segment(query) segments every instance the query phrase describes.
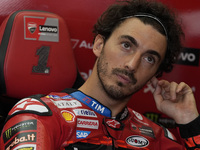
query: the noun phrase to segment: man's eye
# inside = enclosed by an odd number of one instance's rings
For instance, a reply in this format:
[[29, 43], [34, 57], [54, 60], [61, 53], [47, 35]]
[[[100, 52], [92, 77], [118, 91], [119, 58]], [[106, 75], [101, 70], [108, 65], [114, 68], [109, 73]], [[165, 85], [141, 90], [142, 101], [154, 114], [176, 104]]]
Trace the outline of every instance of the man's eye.
[[122, 45], [123, 48], [126, 49], [130, 49], [131, 45], [130, 47], [130, 43], [126, 42], [123, 42]]
[[155, 59], [152, 57], [149, 56], [144, 58], [148, 63], [153, 64], [155, 63]]

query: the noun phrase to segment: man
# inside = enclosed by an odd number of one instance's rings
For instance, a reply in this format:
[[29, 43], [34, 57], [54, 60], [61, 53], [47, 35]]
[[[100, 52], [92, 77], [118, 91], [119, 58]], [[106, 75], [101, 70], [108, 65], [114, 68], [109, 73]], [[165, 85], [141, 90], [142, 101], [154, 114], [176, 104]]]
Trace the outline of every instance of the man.
[[78, 90], [72, 89], [67, 89], [61, 93], [52, 93], [43, 97], [39, 97], [39, 95], [24, 99], [17, 103], [10, 112], [1, 136], [1, 149], [11, 150], [10, 149], [18, 150], [27, 148], [41, 150], [47, 149], [52, 150], [64, 149], [69, 150], [126, 150], [139, 149], [152, 150], [185, 149], [183, 145], [177, 143], [174, 136], [166, 129], [152, 122], [140, 114], [126, 107], [127, 104], [132, 95], [142, 88], [147, 82], [151, 82], [155, 89], [153, 95], [158, 109], [175, 120], [180, 129], [180, 133], [185, 143], [187, 149], [200, 149], [200, 118], [196, 106], [194, 97], [191, 89], [186, 83], [181, 83], [169, 82], [165, 80], [158, 81], [156, 77], [161, 76], [163, 72], [169, 72], [182, 46], [181, 43], [182, 30], [173, 13], [161, 3], [143, 0], [133, 0], [113, 5], [101, 16], [94, 28], [95, 37], [94, 42], [93, 51], [97, 58], [92, 74], [84, 84]]

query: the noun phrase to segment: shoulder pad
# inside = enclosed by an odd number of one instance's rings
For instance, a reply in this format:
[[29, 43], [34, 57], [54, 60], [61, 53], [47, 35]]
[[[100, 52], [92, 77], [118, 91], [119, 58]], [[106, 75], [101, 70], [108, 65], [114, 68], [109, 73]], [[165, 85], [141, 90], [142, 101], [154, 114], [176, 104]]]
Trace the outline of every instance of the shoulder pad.
[[38, 94], [37, 96], [33, 96], [28, 98], [25, 98], [21, 100], [17, 103], [14, 106], [11, 110], [8, 115], [10, 116], [8, 117], [12, 117], [14, 115], [25, 113], [29, 113], [36, 114], [42, 116], [51, 116], [52, 114], [52, 112], [47, 104], [39, 98]]

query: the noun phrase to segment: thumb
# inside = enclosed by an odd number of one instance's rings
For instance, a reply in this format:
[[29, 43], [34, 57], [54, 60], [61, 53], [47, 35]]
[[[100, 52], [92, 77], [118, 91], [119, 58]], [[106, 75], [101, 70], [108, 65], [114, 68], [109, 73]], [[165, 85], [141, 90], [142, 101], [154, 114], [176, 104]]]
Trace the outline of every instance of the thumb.
[[155, 88], [156, 88], [158, 83], [158, 79], [154, 76], [153, 76], [150, 81], [154, 89]]
[[155, 77], [154, 76], [151, 80], [152, 85], [155, 89], [153, 93], [154, 100], [159, 111], [160, 109], [160, 105], [163, 99], [161, 94], [161, 90], [162, 90], [160, 85], [158, 84], [159, 80]]

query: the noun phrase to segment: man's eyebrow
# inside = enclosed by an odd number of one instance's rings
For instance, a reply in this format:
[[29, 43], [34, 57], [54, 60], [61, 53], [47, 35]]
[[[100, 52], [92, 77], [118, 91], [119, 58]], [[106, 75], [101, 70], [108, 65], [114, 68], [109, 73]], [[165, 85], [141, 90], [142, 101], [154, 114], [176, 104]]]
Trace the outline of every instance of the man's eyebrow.
[[161, 57], [159, 53], [154, 50], [149, 50], [147, 51], [146, 52], [146, 53], [151, 54], [157, 56], [160, 61]]
[[138, 46], [138, 42], [135, 40], [136, 39], [131, 36], [127, 35], [123, 35], [119, 37], [121, 38], [119, 39], [128, 39], [128, 40], [132, 42], [130, 43], [133, 43], [137, 48]]

